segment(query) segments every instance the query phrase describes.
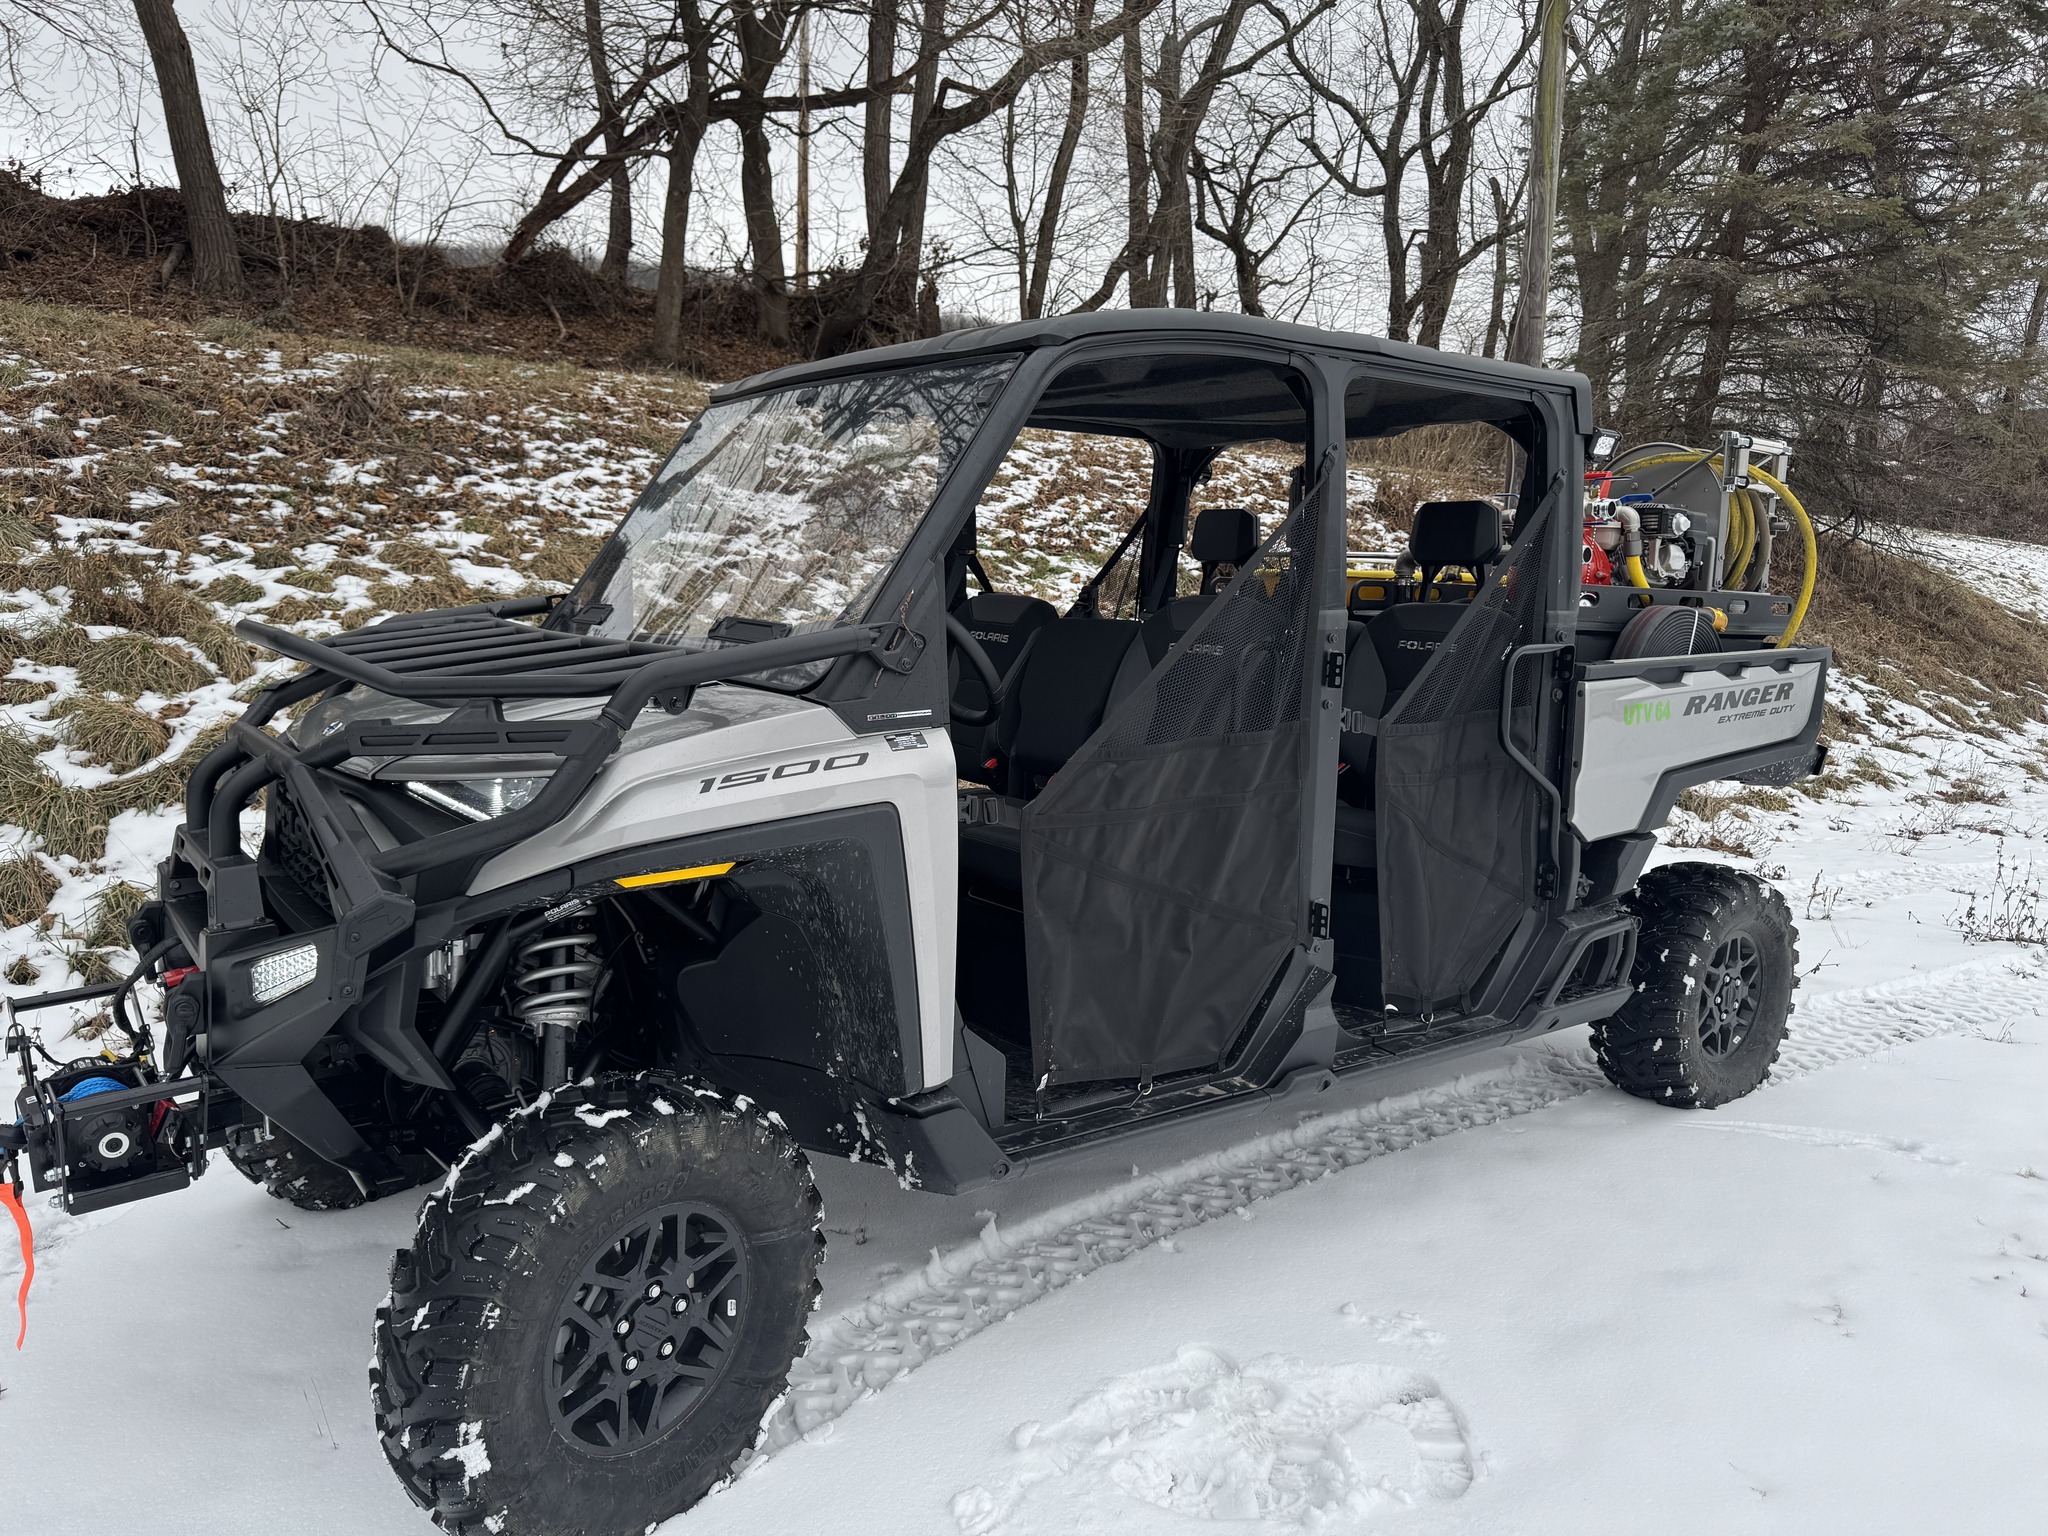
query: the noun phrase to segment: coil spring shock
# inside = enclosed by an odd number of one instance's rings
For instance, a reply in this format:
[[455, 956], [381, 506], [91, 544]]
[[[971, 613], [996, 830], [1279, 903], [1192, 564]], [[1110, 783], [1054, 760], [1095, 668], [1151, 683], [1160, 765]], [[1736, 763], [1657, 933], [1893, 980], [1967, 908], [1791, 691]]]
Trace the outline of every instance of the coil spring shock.
[[523, 942], [513, 960], [513, 1013], [543, 1043], [542, 1088], [551, 1090], [566, 1081], [568, 1037], [589, 1025], [604, 969], [597, 947], [597, 939], [586, 914], [579, 914]]

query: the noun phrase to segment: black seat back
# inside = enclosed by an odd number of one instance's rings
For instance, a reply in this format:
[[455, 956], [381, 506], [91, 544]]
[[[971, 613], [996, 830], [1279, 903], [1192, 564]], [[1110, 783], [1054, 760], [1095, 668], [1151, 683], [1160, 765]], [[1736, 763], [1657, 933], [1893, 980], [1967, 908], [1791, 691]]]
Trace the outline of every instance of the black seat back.
[[[1026, 594], [982, 592], [964, 601], [954, 611], [967, 630], [981, 643], [999, 674], [1007, 677], [1019, 662], [1032, 635], [1059, 616], [1051, 604]], [[954, 723], [950, 729], [960, 775], [976, 782], [993, 783], [988, 737], [994, 725], [977, 727]], [[970, 711], [984, 710], [990, 700], [986, 687], [972, 665], [960, 664], [952, 689], [953, 704]]]
[[1248, 564], [1258, 550], [1259, 538], [1256, 517], [1249, 509], [1234, 507], [1216, 507], [1202, 510], [1197, 516], [1188, 538], [1188, 554], [1201, 568], [1201, 593], [1210, 594], [1220, 591], [1244, 564]]
[[1007, 794], [1027, 798], [1064, 765], [1100, 725], [1119, 668], [1139, 631], [1136, 621], [1074, 618], [1059, 618], [1040, 626], [1028, 641], [1011, 683], [1004, 713], [991, 740], [1002, 760]]
[[1440, 571], [1453, 566], [1472, 570], [1476, 583], [1483, 583], [1485, 570], [1497, 561], [1502, 545], [1503, 513], [1494, 503], [1478, 500], [1427, 502], [1417, 507], [1410, 539], [1410, 554], [1422, 571], [1425, 590]]
[[[1441, 570], [1453, 566], [1469, 568], [1475, 576], [1474, 593], [1482, 589], [1486, 570], [1499, 558], [1502, 538], [1502, 513], [1490, 502], [1471, 500], [1424, 503], [1417, 508], [1409, 553], [1423, 572], [1423, 590], [1427, 591]], [[1390, 710], [1427, 664], [1432, 654], [1467, 608], [1467, 601], [1439, 601], [1393, 604], [1366, 620], [1366, 628], [1385, 683], [1379, 714]]]

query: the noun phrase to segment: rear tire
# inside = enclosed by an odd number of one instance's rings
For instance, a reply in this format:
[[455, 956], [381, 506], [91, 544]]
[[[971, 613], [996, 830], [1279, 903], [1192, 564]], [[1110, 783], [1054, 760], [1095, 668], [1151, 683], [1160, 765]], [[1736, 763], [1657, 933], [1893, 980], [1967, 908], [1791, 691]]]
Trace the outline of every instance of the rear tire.
[[661, 1076], [604, 1077], [545, 1096], [475, 1145], [421, 1210], [413, 1246], [394, 1256], [391, 1294], [377, 1312], [371, 1382], [377, 1428], [395, 1473], [443, 1530], [470, 1536], [633, 1536], [698, 1502], [752, 1445], [804, 1344], [823, 1247], [819, 1198], [800, 1148], [760, 1111]]
[[1746, 1095], [1766, 1079], [1783, 1040], [1798, 980], [1797, 932], [1785, 902], [1775, 889], [1753, 876], [1717, 865], [1681, 862], [1650, 871], [1626, 900], [1640, 921], [1632, 997], [1617, 1014], [1592, 1026], [1596, 1057], [1610, 1081], [1631, 1094], [1675, 1107], [1712, 1108]]

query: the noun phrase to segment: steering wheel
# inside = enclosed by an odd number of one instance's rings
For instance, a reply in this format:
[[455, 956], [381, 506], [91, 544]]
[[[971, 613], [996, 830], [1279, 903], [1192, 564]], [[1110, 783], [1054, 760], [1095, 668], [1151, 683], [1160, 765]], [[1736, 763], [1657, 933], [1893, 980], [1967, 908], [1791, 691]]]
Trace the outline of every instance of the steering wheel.
[[981, 727], [990, 724], [1001, 714], [1004, 704], [1002, 676], [981, 644], [957, 617], [950, 612], [945, 615], [946, 630], [951, 641], [966, 658], [988, 691], [990, 703], [981, 711], [964, 708], [956, 699], [950, 703], [950, 716], [955, 723], [972, 727]]

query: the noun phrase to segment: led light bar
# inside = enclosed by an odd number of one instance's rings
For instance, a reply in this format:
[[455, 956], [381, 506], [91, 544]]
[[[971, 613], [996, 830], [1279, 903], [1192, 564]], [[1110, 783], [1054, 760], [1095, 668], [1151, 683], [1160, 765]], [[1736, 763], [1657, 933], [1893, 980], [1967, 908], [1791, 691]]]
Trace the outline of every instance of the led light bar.
[[251, 963], [248, 968], [252, 1000], [260, 1004], [269, 1004], [309, 985], [316, 979], [319, 966], [317, 945], [308, 944], [265, 956]]

